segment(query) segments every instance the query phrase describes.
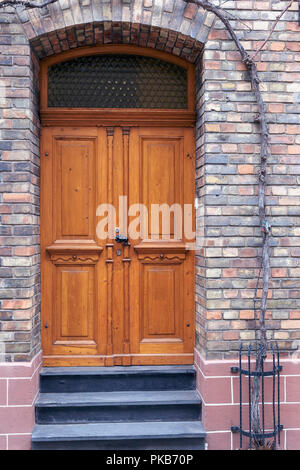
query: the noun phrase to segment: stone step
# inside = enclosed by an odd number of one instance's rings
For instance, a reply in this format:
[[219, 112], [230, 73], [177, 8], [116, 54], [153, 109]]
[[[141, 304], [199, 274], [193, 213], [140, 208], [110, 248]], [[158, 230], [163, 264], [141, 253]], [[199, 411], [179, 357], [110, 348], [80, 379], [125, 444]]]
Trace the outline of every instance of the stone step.
[[95, 422], [149, 421], [180, 421], [201, 420], [201, 401], [198, 393], [194, 390], [181, 390], [179, 391], [137, 391], [118, 392], [53, 393], [41, 393], [36, 402], [36, 424], [53, 424]]
[[110, 423], [63, 424], [45, 425], [36, 425], [32, 435], [32, 450], [134, 450], [189, 450], [204, 449], [205, 437], [205, 432], [200, 421], [183, 421], [177, 422], [134, 422]]
[[193, 366], [151, 366], [111, 367], [64, 367], [42, 368], [40, 375], [40, 391], [43, 393], [66, 393], [128, 391], [191, 390], [195, 389], [195, 370]]

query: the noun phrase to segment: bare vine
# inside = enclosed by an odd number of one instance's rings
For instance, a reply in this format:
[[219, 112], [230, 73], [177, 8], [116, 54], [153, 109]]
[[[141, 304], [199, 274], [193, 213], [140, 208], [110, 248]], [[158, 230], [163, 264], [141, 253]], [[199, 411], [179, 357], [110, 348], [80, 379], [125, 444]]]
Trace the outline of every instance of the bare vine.
[[[267, 353], [267, 341], [265, 320], [269, 287], [270, 271], [270, 249], [269, 249], [271, 233], [271, 228], [266, 215], [266, 189], [267, 161], [270, 156], [268, 143], [269, 139], [269, 134], [264, 101], [259, 86], [260, 82], [256, 65], [255, 60], [258, 54], [266, 45], [275, 29], [277, 24], [286, 11], [291, 7], [293, 0], [291, 0], [286, 7], [276, 19], [267, 38], [254, 54], [251, 57], [246, 51], [230, 23], [230, 19], [224, 9], [204, 0], [184, 0], [187, 4], [192, 3], [205, 10], [213, 13], [225, 26], [240, 53], [242, 61], [247, 69], [252, 87], [258, 107], [258, 114], [255, 121], [259, 123], [260, 129], [260, 166], [258, 180], [258, 202], [260, 225], [262, 233], [262, 258], [260, 271], [262, 271], [262, 294], [260, 302], [259, 328], [260, 334], [259, 345], [256, 349], [256, 364], [255, 371], [261, 372], [264, 359]], [[260, 390], [260, 376], [255, 376], [253, 381], [252, 392], [252, 406], [251, 410], [252, 424], [252, 431], [255, 433], [261, 433], [259, 408]], [[254, 442], [257, 448], [262, 444], [258, 440]], [[257, 288], [254, 301], [257, 302]], [[260, 278], [259, 273], [258, 282]]]

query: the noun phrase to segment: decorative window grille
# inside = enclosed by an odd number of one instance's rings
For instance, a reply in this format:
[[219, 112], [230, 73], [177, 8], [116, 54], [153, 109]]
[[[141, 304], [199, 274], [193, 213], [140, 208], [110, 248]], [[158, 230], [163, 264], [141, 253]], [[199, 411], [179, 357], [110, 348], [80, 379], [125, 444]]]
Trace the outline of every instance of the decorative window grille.
[[155, 58], [136, 55], [118, 54], [100, 54], [80, 57], [50, 66], [48, 72], [48, 107], [55, 108], [134, 108], [157, 109], [188, 109], [188, 96], [187, 70], [181, 66]]

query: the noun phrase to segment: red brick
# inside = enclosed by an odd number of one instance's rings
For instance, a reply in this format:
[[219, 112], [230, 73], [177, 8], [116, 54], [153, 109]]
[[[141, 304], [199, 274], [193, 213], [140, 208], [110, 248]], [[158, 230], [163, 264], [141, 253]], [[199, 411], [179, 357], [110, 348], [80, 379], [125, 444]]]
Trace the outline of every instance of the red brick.
[[241, 174], [253, 174], [254, 172], [254, 166], [252, 165], [246, 164], [242, 164], [244, 165], [238, 165], [238, 173]]
[[30, 308], [32, 304], [32, 303], [31, 299], [18, 299], [14, 300], [3, 300], [2, 305], [3, 308], [6, 309], [22, 309]]
[[0, 407], [0, 434], [31, 433], [34, 425], [34, 406], [30, 407]]
[[221, 67], [221, 63], [216, 61], [206, 61], [205, 66], [206, 69], [219, 70]]
[[287, 50], [293, 51], [296, 52], [300, 52], [300, 43], [298, 42], [287, 42], [286, 45]]
[[193, 4], [188, 4], [185, 9], [184, 13], [184, 17], [189, 19], [193, 19], [198, 9], [197, 5]]
[[291, 429], [287, 429], [285, 430], [286, 440], [286, 450], [300, 450], [300, 429], [296, 430], [295, 429], [289, 430]]
[[29, 256], [33, 255], [36, 251], [36, 248], [34, 247], [17, 247], [15, 248], [14, 249], [14, 255], [17, 256]]
[[237, 270], [232, 268], [227, 268], [222, 270], [222, 273], [224, 277], [237, 277]]
[[290, 311], [290, 319], [300, 319], [300, 310], [296, 310], [294, 311]]
[[3, 201], [8, 202], [30, 202], [31, 200], [31, 196], [30, 194], [22, 193], [5, 193], [7, 194], [3, 194]]
[[[300, 404], [300, 375], [297, 377], [286, 377], [286, 401], [289, 402], [299, 402]], [[299, 422], [299, 426], [300, 428], [300, 424]]]
[[7, 405], [7, 380], [5, 379], [0, 379], [0, 406], [4, 406]]
[[285, 107], [284, 109], [284, 104], [278, 103], [272, 104], [272, 103], [268, 105], [268, 111], [271, 113], [284, 113]]
[[271, 43], [270, 41], [270, 50], [273, 51], [283, 51], [285, 48], [285, 42], [276, 41], [272, 41]]
[[207, 450], [230, 450], [231, 448], [231, 432], [213, 432], [215, 433], [210, 433], [206, 435]]
[[287, 277], [287, 269], [285, 268], [273, 268], [272, 271], [272, 277]]
[[210, 406], [204, 407], [203, 416], [203, 424], [207, 432], [208, 431], [227, 431], [231, 429], [231, 426], [236, 426], [239, 421], [239, 405], [232, 405], [223, 404], [216, 406]]
[[27, 379], [8, 379], [8, 405], [12, 406], [15, 405], [32, 405], [33, 401], [36, 396], [39, 386], [39, 376], [36, 372], [31, 379], [25, 378]]
[[5, 436], [0, 436], [0, 451], [5, 450], [7, 450], [7, 437]]
[[31, 434], [29, 433], [27, 434], [23, 434], [9, 435], [8, 438], [8, 450], [14, 451], [15, 450], [31, 450]]
[[288, 152], [289, 154], [293, 154], [300, 155], [300, 145], [289, 145], [288, 148]]
[[209, 40], [223, 39], [227, 39], [228, 38], [228, 34], [227, 31], [223, 30], [212, 30], [209, 35]]

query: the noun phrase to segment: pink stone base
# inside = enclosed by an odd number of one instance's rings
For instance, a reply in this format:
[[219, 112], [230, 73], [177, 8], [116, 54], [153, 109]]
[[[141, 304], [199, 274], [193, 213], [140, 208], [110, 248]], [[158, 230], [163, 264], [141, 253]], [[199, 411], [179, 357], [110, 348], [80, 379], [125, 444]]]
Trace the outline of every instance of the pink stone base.
[[30, 450], [31, 446], [31, 435], [34, 425], [34, 403], [39, 391], [39, 373], [41, 366], [42, 356], [40, 352], [30, 363], [0, 363], [0, 450]]
[[[208, 450], [234, 450], [239, 448], [239, 435], [231, 433], [231, 426], [239, 424], [239, 380], [237, 375], [231, 373], [230, 368], [238, 363], [233, 360], [215, 360], [207, 361], [195, 350], [195, 365], [197, 372], [197, 388], [203, 401], [203, 423], [207, 433], [207, 440]], [[0, 450], [29, 450], [31, 446], [31, 435], [34, 425], [34, 405], [39, 389], [39, 373], [41, 366], [42, 355], [38, 354], [30, 363], [0, 363]], [[281, 434], [281, 448], [289, 450], [300, 450], [300, 362], [285, 358], [280, 361], [283, 367], [281, 375], [281, 422], [285, 428]], [[271, 382], [266, 382], [266, 404], [271, 402]], [[271, 415], [271, 405], [267, 404], [266, 416], [267, 423]], [[246, 427], [248, 410], [246, 404], [243, 408]], [[245, 437], [244, 442], [245, 448], [247, 448], [247, 440]], [[247, 396], [246, 388], [242, 395]]]
[[[239, 426], [239, 379], [237, 374], [232, 374], [230, 368], [238, 365], [238, 361], [230, 360], [214, 360], [206, 361], [195, 349], [195, 365], [197, 372], [197, 388], [203, 401], [202, 416], [203, 424], [207, 432], [207, 438], [208, 450], [234, 450], [239, 448], [239, 435], [231, 432], [231, 426]], [[300, 361], [285, 358], [280, 361], [283, 368], [281, 375], [280, 391], [281, 395], [281, 423], [285, 429], [281, 432], [281, 449], [292, 450], [300, 450]], [[272, 379], [268, 378], [265, 383], [266, 421], [267, 427], [272, 427], [271, 417], [272, 413]], [[247, 429], [248, 408], [245, 403], [243, 407], [244, 425]], [[246, 403], [248, 388], [244, 387], [243, 394]], [[247, 449], [247, 438], [243, 438], [244, 445]]]

